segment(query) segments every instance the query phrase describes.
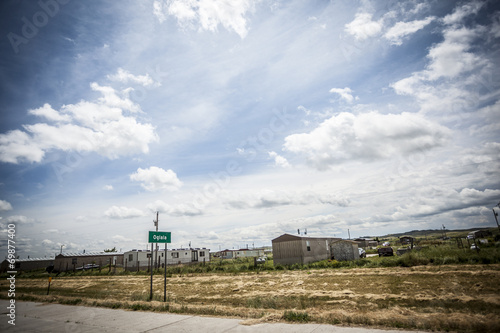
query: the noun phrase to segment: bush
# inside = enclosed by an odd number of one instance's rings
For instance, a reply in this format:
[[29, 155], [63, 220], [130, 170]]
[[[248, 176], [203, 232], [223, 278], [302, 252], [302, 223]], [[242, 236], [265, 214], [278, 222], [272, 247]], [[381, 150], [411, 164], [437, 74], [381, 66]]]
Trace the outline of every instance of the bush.
[[283, 319], [288, 321], [297, 322], [307, 322], [309, 321], [309, 317], [307, 313], [303, 312], [287, 311], [286, 310], [283, 316]]

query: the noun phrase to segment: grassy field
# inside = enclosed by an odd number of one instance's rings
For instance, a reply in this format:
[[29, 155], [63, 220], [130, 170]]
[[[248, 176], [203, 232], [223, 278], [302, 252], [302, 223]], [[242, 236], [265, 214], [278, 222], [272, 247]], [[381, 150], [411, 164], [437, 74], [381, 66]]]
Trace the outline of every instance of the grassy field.
[[[144, 273], [134, 273], [118, 271], [114, 274], [105, 269], [101, 272], [65, 273], [53, 278], [49, 295], [47, 297], [48, 273], [22, 273], [16, 280], [16, 299], [140, 310], [236, 317], [243, 318], [246, 324], [273, 321], [315, 322], [342, 325], [357, 325], [377, 327], [466, 332], [500, 332], [500, 247], [493, 245], [479, 252], [449, 247], [436, 247], [391, 258], [371, 258], [350, 262], [326, 261], [304, 266], [274, 267], [271, 263], [255, 268], [250, 261], [214, 262], [208, 265], [169, 267], [167, 282], [167, 302], [163, 303], [163, 272], [154, 275], [154, 301], [149, 301], [149, 276]], [[0, 284], [3, 291], [7, 289], [7, 279], [1, 279]]]

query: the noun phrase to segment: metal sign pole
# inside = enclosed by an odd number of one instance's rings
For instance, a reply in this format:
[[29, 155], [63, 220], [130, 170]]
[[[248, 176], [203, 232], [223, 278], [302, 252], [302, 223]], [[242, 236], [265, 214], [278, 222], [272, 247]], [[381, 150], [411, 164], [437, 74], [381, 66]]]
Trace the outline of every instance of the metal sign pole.
[[153, 244], [155, 243], [151, 243], [151, 272], [150, 289], [150, 301], [152, 300], [153, 296], [153, 262], [152, 258], [153, 252]]
[[167, 262], [167, 243], [165, 243], [165, 259], [164, 276], [164, 302], [166, 302], [166, 278]]

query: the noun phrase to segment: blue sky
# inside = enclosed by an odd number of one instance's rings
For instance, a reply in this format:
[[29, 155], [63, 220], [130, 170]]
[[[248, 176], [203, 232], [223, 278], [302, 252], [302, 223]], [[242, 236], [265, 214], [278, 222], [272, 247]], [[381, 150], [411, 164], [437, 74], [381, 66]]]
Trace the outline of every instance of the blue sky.
[[172, 248], [191, 245], [213, 249], [268, 245], [273, 237], [306, 229], [309, 234], [341, 237], [385, 234], [426, 228], [470, 228], [496, 225], [491, 209], [500, 202], [500, 100], [499, 62], [500, 12], [495, 1], [252, 1], [166, 0], [117, 2], [45, 0], [1, 2], [0, 101], [0, 221], [5, 244], [7, 224], [16, 223], [19, 256], [41, 257], [59, 252], [61, 245], [69, 252], [145, 248], [156, 210], [160, 212], [160, 230], [172, 232]]

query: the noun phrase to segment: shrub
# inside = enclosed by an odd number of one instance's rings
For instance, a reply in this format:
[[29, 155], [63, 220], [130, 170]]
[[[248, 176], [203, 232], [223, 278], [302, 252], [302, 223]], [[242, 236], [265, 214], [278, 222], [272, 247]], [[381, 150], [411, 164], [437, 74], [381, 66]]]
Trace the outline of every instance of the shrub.
[[308, 314], [304, 312], [286, 311], [285, 310], [283, 317], [284, 320], [295, 322], [307, 322], [310, 320]]

